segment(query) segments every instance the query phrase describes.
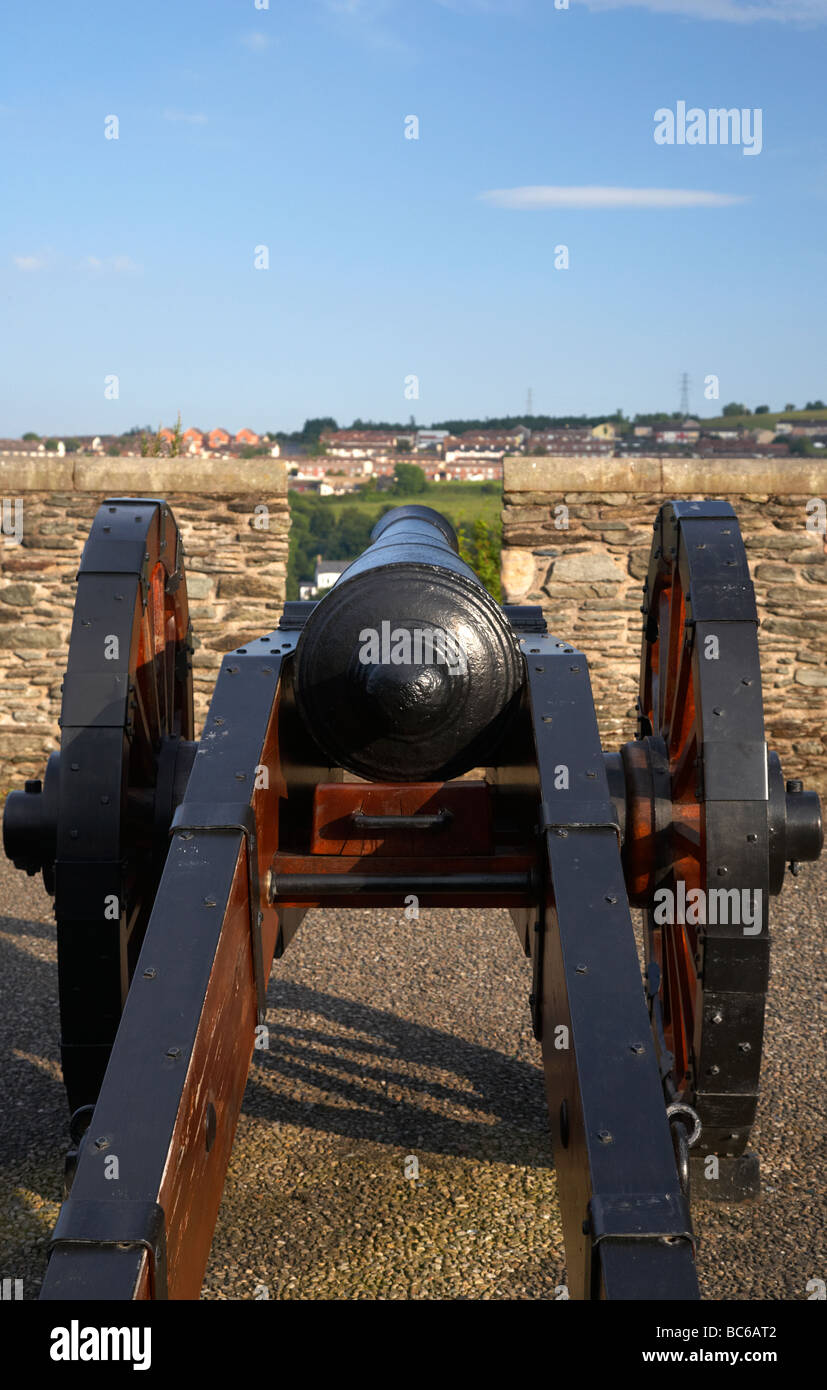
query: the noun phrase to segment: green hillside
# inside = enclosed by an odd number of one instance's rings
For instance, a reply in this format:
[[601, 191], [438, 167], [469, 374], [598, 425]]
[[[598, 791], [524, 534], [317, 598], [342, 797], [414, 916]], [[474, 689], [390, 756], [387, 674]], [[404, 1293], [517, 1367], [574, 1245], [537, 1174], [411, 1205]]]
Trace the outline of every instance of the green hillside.
[[776, 429], [778, 419], [793, 421], [800, 420], [824, 420], [827, 427], [827, 409], [808, 410], [771, 412], [762, 414], [729, 415], [708, 419], [698, 419], [702, 427], [708, 429], [733, 429], [741, 427], [749, 429]]

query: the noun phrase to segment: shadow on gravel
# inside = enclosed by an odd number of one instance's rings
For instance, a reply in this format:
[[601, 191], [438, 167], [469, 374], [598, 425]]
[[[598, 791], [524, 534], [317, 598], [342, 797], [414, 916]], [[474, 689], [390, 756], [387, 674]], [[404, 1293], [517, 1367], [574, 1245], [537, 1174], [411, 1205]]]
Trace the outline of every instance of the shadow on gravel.
[[56, 968], [53, 961], [36, 957], [26, 946], [26, 940], [54, 939], [54, 929], [39, 923], [0, 916], [0, 1117], [0, 1167], [29, 1156], [58, 1132], [68, 1134], [69, 1113], [64, 1089], [59, 1076], [59, 1022]]
[[0, 917], [0, 1275], [22, 1280], [24, 1299], [36, 1297], [46, 1259], [47, 1243], [56, 1210], [54, 1204], [62, 1200], [63, 1158], [68, 1136], [68, 1106], [59, 1073], [59, 1030], [56, 969], [53, 961], [33, 954], [41, 942], [54, 940], [54, 927], [19, 918]]
[[267, 1120], [400, 1147], [539, 1168], [553, 1167], [542, 1072], [538, 1067], [442, 1031], [405, 1020], [389, 1012], [283, 980], [271, 995], [269, 1033], [269, 1048], [255, 1051], [244, 1103], [245, 1114]]

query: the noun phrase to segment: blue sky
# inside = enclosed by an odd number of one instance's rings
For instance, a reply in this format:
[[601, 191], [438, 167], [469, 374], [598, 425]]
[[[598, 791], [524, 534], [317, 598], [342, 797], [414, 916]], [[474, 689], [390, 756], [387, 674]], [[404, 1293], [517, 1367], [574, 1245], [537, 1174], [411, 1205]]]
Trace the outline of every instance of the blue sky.
[[[693, 411], [714, 414], [702, 391], [706, 375], [719, 376], [721, 399], [778, 405], [826, 396], [827, 132], [823, 101], [827, 35], [827, 0], [573, 0], [562, 10], [551, 0], [268, 0], [141, 0], [141, 4], [7, 0], [0, 23], [0, 180], [0, 435], [110, 431], [182, 417], [186, 425], [294, 429], [311, 415], [395, 419], [520, 414], [530, 386], [537, 414], [678, 409], [680, 373], [690, 373]], [[694, 106], [762, 111], [762, 150], [751, 157], [741, 145], [656, 145], [654, 112]], [[254, 269], [255, 247], [268, 247], [269, 270]], [[118, 116], [118, 140], [104, 138], [105, 117]], [[569, 269], [555, 269], [555, 246], [569, 249]], [[405, 117], [418, 117], [419, 139], [405, 139]], [[117, 375], [118, 399], [104, 399], [104, 381]], [[419, 399], [405, 399], [405, 381], [417, 376]]]

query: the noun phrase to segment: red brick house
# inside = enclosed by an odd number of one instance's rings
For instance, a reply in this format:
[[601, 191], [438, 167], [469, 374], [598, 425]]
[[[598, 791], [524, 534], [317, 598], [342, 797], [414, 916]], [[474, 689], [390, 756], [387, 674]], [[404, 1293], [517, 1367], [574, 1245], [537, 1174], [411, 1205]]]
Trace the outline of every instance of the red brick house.
[[259, 436], [250, 429], [244, 428], [235, 435], [235, 444], [241, 446], [256, 446], [259, 442]]
[[204, 440], [203, 433], [194, 427], [190, 427], [182, 434], [182, 442], [188, 448], [193, 447], [195, 452], [199, 452], [202, 449]]
[[231, 440], [230, 434], [225, 430], [221, 428], [216, 428], [211, 430], [208, 436], [208, 444], [210, 449], [215, 449], [224, 448], [230, 444]]

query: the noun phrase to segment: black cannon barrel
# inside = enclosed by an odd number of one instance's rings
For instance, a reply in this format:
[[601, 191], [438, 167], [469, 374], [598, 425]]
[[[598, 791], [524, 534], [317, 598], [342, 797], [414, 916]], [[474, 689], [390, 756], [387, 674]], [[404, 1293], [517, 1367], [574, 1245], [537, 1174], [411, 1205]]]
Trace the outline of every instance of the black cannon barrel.
[[332, 762], [371, 780], [441, 780], [487, 764], [513, 713], [524, 681], [524, 664], [516, 637], [502, 609], [459, 555], [456, 533], [446, 519], [431, 508], [411, 504], [391, 510], [374, 526], [369, 547], [352, 563], [308, 617], [296, 649], [296, 701], [307, 727]]

